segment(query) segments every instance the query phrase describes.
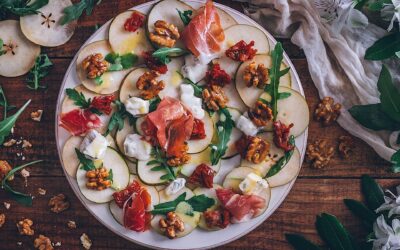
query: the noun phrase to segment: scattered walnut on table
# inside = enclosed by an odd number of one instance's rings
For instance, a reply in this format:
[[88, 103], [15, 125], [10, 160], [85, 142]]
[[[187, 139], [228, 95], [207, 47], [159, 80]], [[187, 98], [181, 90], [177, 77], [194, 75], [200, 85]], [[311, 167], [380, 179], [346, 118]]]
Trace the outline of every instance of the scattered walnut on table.
[[37, 190], [39, 195], [43, 195], [42, 196], [46, 195], [47, 191], [46, 190], [42, 188], [38, 188], [38, 190]]
[[17, 142], [15, 139], [11, 139], [3, 143], [3, 146], [6, 147], [10, 147], [14, 146]]
[[247, 87], [256, 87], [262, 89], [268, 84], [269, 76], [268, 68], [265, 67], [262, 63], [257, 65], [254, 61], [247, 66], [246, 67], [244, 71], [243, 79]]
[[11, 205], [11, 204], [7, 202], [3, 202], [4, 207], [8, 210], [10, 209]]
[[30, 114], [32, 120], [38, 122], [40, 122], [43, 114], [43, 110], [40, 110], [39, 108], [39, 110], [31, 112], [31, 116]]
[[31, 236], [34, 235], [34, 231], [31, 227], [33, 226], [33, 221], [30, 219], [27, 218], [20, 221], [16, 224], [19, 232], [22, 235], [27, 235]]
[[100, 191], [105, 189], [109, 187], [111, 187], [111, 180], [108, 179], [110, 175], [108, 170], [104, 167], [100, 167], [93, 170], [90, 170], [86, 172], [86, 176], [87, 180], [86, 187], [90, 189], [94, 189]]
[[269, 121], [271, 121], [273, 117], [272, 110], [268, 105], [259, 100], [255, 103], [255, 107], [251, 110], [248, 113], [249, 117], [254, 124], [258, 127], [266, 126], [267, 125]]
[[176, 232], [183, 232], [185, 229], [184, 223], [180, 217], [174, 212], [168, 212], [165, 219], [163, 218], [162, 217], [159, 221], [160, 230], [161, 229], [169, 239], [173, 239], [177, 237]]
[[87, 234], [83, 233], [80, 238], [81, 243], [84, 249], [88, 250], [90, 249], [92, 245], [92, 241], [91, 240], [88, 236]]
[[350, 155], [353, 150], [354, 144], [352, 137], [348, 136], [340, 136], [338, 140], [339, 140], [338, 149], [339, 153], [344, 159], [348, 159]]
[[22, 148], [31, 148], [32, 146], [32, 145], [28, 140], [24, 139], [23, 138], [22, 144]]
[[313, 143], [307, 145], [306, 154], [306, 160], [310, 162], [312, 167], [317, 168], [322, 168], [328, 166], [329, 163], [334, 154], [334, 147], [330, 146], [327, 145], [327, 141], [325, 140], [317, 140]]
[[82, 64], [82, 68], [85, 70], [87, 74], [87, 78], [92, 79], [93, 79], [102, 75], [107, 71], [110, 64], [105, 60], [104, 59], [102, 54], [98, 53], [90, 55], [83, 60]]
[[[2, 160], [0, 160], [0, 181], [3, 180], [12, 169], [11, 165], [6, 161]], [[13, 175], [8, 178], [9, 181], [13, 180], [14, 176], [15, 175]]]
[[163, 80], [159, 81], [158, 82], [157, 77], [161, 74], [158, 72], [153, 70], [151, 71], [145, 72], [142, 76], [141, 75], [136, 83], [136, 87], [140, 90], [140, 97], [146, 100], [149, 100], [157, 96], [165, 87], [165, 83]]
[[260, 163], [265, 160], [269, 152], [270, 146], [268, 142], [259, 137], [255, 136], [247, 136], [243, 135], [236, 143], [235, 145], [240, 154], [242, 158], [246, 159], [246, 160], [256, 164]]
[[39, 237], [34, 240], [34, 246], [36, 249], [43, 250], [52, 250], [53, 248], [51, 240], [47, 237], [43, 235], [39, 235]]
[[149, 36], [150, 40], [154, 43], [160, 46], [165, 47], [173, 47], [178, 39], [180, 38], [180, 35], [178, 29], [175, 25], [167, 23], [167, 22], [163, 20], [159, 20], [154, 23], [154, 32], [150, 33]]
[[76, 222], [71, 220], [70, 219], [67, 223], [67, 227], [70, 229], [76, 229], [77, 227]]
[[60, 213], [66, 210], [70, 207], [70, 203], [67, 198], [64, 194], [59, 194], [55, 196], [54, 196], [49, 200], [48, 205], [49, 206], [51, 211], [55, 213]]
[[0, 216], [0, 228], [3, 226], [6, 220], [6, 217], [4, 213], [1, 213]]
[[338, 103], [334, 104], [334, 99], [331, 97], [324, 97], [318, 105], [316, 109], [314, 114], [317, 121], [321, 121], [325, 126], [330, 125], [337, 120], [337, 119], [340, 114], [340, 110], [342, 106], [342, 105]]
[[216, 111], [217, 111], [221, 108], [225, 108], [227, 105], [228, 99], [227, 97], [220, 86], [214, 85], [212, 85], [207, 87], [203, 90], [202, 95], [204, 101], [209, 109]]

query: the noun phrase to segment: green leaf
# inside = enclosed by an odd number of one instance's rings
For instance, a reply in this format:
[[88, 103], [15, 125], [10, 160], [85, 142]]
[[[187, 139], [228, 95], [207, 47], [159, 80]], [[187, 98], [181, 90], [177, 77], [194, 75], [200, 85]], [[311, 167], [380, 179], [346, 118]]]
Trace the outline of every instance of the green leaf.
[[322, 250], [318, 246], [313, 243], [305, 238], [301, 235], [295, 234], [285, 234], [286, 240], [292, 245], [295, 250]]
[[3, 188], [11, 195], [11, 197], [19, 203], [25, 206], [32, 206], [32, 196], [27, 194], [22, 193], [14, 190], [9, 186], [7, 182], [9, 178], [15, 174], [16, 172], [21, 170], [26, 167], [37, 163], [42, 162], [42, 160], [37, 160], [14, 168], [4, 177], [1, 183]]
[[105, 179], [111, 181], [113, 184], [113, 172], [111, 168], [109, 171], [109, 176]]
[[29, 104], [31, 101], [32, 100], [28, 100], [15, 114], [6, 118], [2, 121], [0, 123], [0, 137], [4, 139], [6, 137], [10, 134], [12, 129], [14, 126], [18, 118], [25, 109]]
[[[393, 163], [392, 167], [392, 171], [395, 173], [399, 173], [400, 171], [400, 150], [397, 151], [392, 155], [391, 160], [392, 165]], [[400, 135], [399, 137], [398, 140], [400, 137]]]
[[174, 171], [167, 163], [167, 159], [165, 155], [161, 149], [157, 147], [153, 147], [151, 154], [154, 158], [154, 160], [149, 162], [148, 165], [153, 165], [152, 163], [156, 161], [157, 161], [158, 166], [152, 168], [151, 170], [154, 171], [164, 171], [167, 173], [159, 178], [162, 180], [172, 181], [176, 179], [176, 176]]
[[361, 11], [364, 6], [368, 1], [369, 0], [353, 0], [354, 5], [355, 4], [354, 8]]
[[316, 222], [316, 226], [318, 233], [323, 240], [327, 243], [328, 247], [332, 250], [351, 250], [355, 249], [352, 242], [352, 238], [347, 231], [334, 215], [323, 213], [319, 215], [318, 214]]
[[60, 21], [61, 25], [64, 25], [71, 22], [79, 19], [85, 9], [86, 9], [86, 15], [91, 15], [93, 8], [97, 5], [101, 3], [101, 0], [81, 0], [80, 2], [67, 7], [63, 10], [64, 15], [63, 16]]
[[202, 98], [203, 87], [198, 85], [192, 81], [188, 78], [186, 78], [178, 71], [176, 71], [180, 76], [183, 80], [183, 83], [191, 85], [194, 89], [194, 95], [199, 98]]
[[0, 56], [6, 53], [5, 49], [4, 51], [3, 48], [4, 44], [2, 39], [0, 37]]
[[207, 210], [207, 209], [211, 207], [215, 204], [215, 200], [206, 196], [203, 194], [199, 195], [194, 196], [186, 201], [186, 202], [190, 204], [194, 211], [203, 212]]
[[136, 119], [136, 118], [132, 116], [129, 112], [127, 112], [123, 103], [118, 100], [117, 100], [113, 102], [117, 107], [117, 111], [113, 113], [108, 123], [106, 133], [105, 131], [104, 136], [106, 136], [112, 131], [117, 128], [118, 132], [124, 128], [124, 120], [129, 118], [130, 124], [133, 124]]
[[185, 201], [186, 196], [186, 192], [177, 197], [175, 200], [158, 204], [159, 205], [155, 205], [153, 210], [151, 212], [153, 215], [160, 214], [162, 215], [167, 213], [176, 209], [176, 207], [180, 202]]
[[69, 99], [73, 100], [75, 105], [83, 109], [89, 108], [91, 103], [91, 100], [89, 99], [87, 100], [83, 93], [76, 90], [75, 89], [67, 88], [66, 91], [66, 93], [69, 98]]
[[281, 92], [283, 93], [278, 93], [278, 100], [286, 99], [287, 98], [291, 96], [291, 93], [289, 92]]
[[161, 100], [159, 96], [157, 96], [154, 98], [149, 100], [149, 112], [152, 112], [157, 109], [158, 104], [162, 101]]
[[3, 121], [6, 117], [7, 119], [7, 112], [15, 108], [15, 106], [9, 105], [9, 104], [5, 95], [5, 93], [1, 85], [0, 86], [0, 106], [4, 107], [3, 108]]
[[394, 56], [396, 52], [400, 51], [400, 32], [397, 32], [390, 34], [381, 38], [372, 45], [371, 47], [366, 50], [365, 59], [370, 60], [383, 60], [391, 57]]
[[78, 159], [81, 165], [81, 167], [80, 168], [86, 171], [88, 171], [96, 169], [96, 168], [92, 160], [89, 159], [82, 153], [76, 148], [75, 147], [75, 151]]
[[[288, 163], [292, 156], [294, 151], [294, 149], [287, 152], [285, 152], [284, 156], [279, 159], [270, 169], [266, 175], [265, 178], [271, 177], [272, 176], [276, 174]], [[289, 138], [289, 144], [295, 146], [295, 139], [293, 135], [292, 134]]]
[[375, 0], [375, 1], [368, 4], [368, 9], [371, 11], [380, 11], [384, 6], [384, 4], [388, 4], [391, 3], [391, 0]]
[[131, 68], [136, 64], [138, 60], [138, 56], [134, 54], [130, 53], [128, 53], [121, 56], [121, 64], [123, 68], [123, 69], [127, 69]]
[[175, 56], [182, 55], [187, 53], [187, 51], [180, 48], [169, 48], [165, 47], [159, 49], [154, 52], [153, 51], [152, 57], [156, 58], [159, 61], [164, 64], [168, 64], [171, 61], [170, 56]]
[[[217, 142], [209, 145], [211, 149], [211, 156], [210, 154], [211, 164], [213, 165], [217, 164], [219, 161], [223, 156], [225, 154], [228, 147], [227, 145], [229, 141], [234, 126], [234, 122], [230, 113], [227, 108], [224, 108], [217, 111], [219, 115], [219, 119], [216, 124], [216, 131]], [[224, 117], [225, 119], [221, 118]]]
[[96, 85], [100, 86], [103, 82], [102, 76], [98, 76], [94, 79], [96, 84]]
[[370, 129], [377, 131], [382, 130], [386, 130], [395, 131], [400, 129], [400, 123], [397, 122], [390, 117], [384, 112], [383, 113], [382, 107], [380, 103], [377, 104], [359, 105], [354, 106], [348, 110], [352, 117], [356, 120], [363, 126]]
[[180, 17], [182, 21], [185, 26], [189, 24], [190, 23], [192, 14], [193, 14], [192, 10], [188, 10], [184, 11], [183, 12], [178, 9], [175, 10], [177, 10]]
[[116, 53], [110, 53], [106, 55], [105, 60], [111, 64], [108, 68], [107, 72], [108, 71], [120, 71], [126, 69], [132, 68], [137, 62], [139, 58], [135, 55], [131, 53], [123, 54], [125, 55], [120, 55]]
[[380, 73], [377, 85], [381, 95], [380, 96], [382, 110], [389, 116], [396, 121], [400, 122], [400, 94], [397, 88], [393, 84], [391, 75], [389, 71], [385, 65], [382, 65], [382, 69]]
[[53, 64], [48, 57], [47, 54], [41, 54], [36, 58], [35, 63], [31, 70], [29, 72], [26, 80], [28, 88], [35, 90], [39, 89], [40, 88], [46, 88], [46, 86], [42, 85], [41, 86], [40, 80], [41, 80], [46, 76], [47, 76], [49, 72], [48, 71], [49, 69]]
[[49, 0], [38, 0], [34, 1], [18, 0], [2, 0], [0, 3], [0, 12], [5, 13], [10, 13], [18, 16], [22, 16], [36, 14], [39, 12], [37, 10], [44, 6], [48, 4]]
[[361, 179], [361, 185], [362, 191], [365, 197], [367, 205], [371, 210], [375, 211], [380, 205], [384, 203], [384, 193], [382, 189], [377, 183], [374, 179], [367, 175], [363, 175]]
[[353, 214], [361, 219], [367, 226], [371, 228], [377, 217], [376, 213], [367, 207], [362, 203], [356, 200], [350, 199], [344, 199], [344, 202], [347, 207]]

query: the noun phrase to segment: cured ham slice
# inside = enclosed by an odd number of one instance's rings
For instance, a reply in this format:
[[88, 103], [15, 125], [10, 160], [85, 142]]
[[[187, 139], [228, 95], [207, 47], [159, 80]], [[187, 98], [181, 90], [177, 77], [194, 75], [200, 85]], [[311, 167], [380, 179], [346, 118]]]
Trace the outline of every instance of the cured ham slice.
[[265, 199], [259, 196], [255, 195], [242, 195], [234, 193], [232, 189], [227, 189], [221, 188], [216, 190], [217, 196], [223, 207], [230, 212], [233, 217], [236, 221], [242, 221], [247, 218], [251, 218], [258, 214], [266, 205]]
[[182, 38], [185, 45], [196, 57], [203, 56], [210, 56], [220, 51], [221, 49], [221, 43], [224, 41], [225, 37], [223, 29], [221, 25], [219, 16], [216, 9], [213, 4], [212, 0], [208, 0], [204, 8], [200, 9], [195, 17], [193, 17], [189, 24], [185, 28], [182, 34]]
[[61, 114], [60, 125], [62, 127], [71, 133], [72, 135], [77, 136], [83, 135], [90, 130], [98, 128], [102, 126], [102, 123], [98, 116], [94, 114], [88, 109], [83, 110], [81, 109], [75, 109], [69, 112]]
[[184, 115], [180, 118], [171, 122], [171, 123], [168, 129], [168, 138], [167, 153], [167, 157], [175, 156], [175, 157], [183, 155], [186, 151], [183, 145], [184, 145], [187, 140], [190, 139], [192, 133], [194, 121], [192, 114], [189, 113], [188, 115]]

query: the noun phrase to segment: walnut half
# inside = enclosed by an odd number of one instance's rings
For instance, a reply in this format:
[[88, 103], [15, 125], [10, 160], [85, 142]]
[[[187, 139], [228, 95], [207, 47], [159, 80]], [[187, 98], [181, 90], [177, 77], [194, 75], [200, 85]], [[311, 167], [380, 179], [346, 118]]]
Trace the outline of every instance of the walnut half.
[[100, 76], [106, 72], [110, 64], [105, 60], [104, 59], [102, 54], [98, 53], [90, 55], [83, 60], [82, 64], [82, 68], [86, 71], [87, 75], [87, 78], [92, 79], [93, 79]]
[[325, 126], [330, 125], [337, 120], [337, 119], [340, 114], [340, 110], [342, 106], [342, 105], [338, 103], [334, 104], [334, 99], [331, 97], [324, 97], [318, 105], [316, 109], [314, 114], [317, 121], [321, 121]]
[[209, 109], [216, 111], [217, 111], [221, 108], [225, 108], [229, 99], [227, 97], [220, 86], [216, 85], [211, 85], [209, 86], [203, 90], [202, 95], [204, 101]]
[[247, 87], [256, 87], [262, 89], [268, 84], [269, 76], [268, 68], [265, 67], [263, 63], [256, 65], [256, 62], [252, 62], [245, 68], [243, 76], [243, 79]]
[[142, 76], [141, 75], [136, 83], [136, 87], [140, 90], [140, 97], [146, 100], [149, 100], [155, 97], [165, 88], [165, 84], [164, 81], [158, 81], [157, 78], [160, 74], [159, 72], [153, 70], [151, 71], [145, 72]]
[[338, 150], [340, 154], [344, 159], [348, 159], [350, 155], [350, 154], [353, 150], [354, 144], [352, 137], [348, 136], [341, 136], [340, 135], [339, 140]]
[[170, 47], [170, 48], [174, 46], [176, 42], [176, 40], [180, 38], [180, 35], [178, 29], [175, 25], [167, 23], [167, 22], [163, 20], [159, 20], [154, 23], [154, 32], [150, 33], [149, 37], [151, 41], [159, 46], [166, 47]]
[[36, 249], [43, 250], [52, 250], [53, 248], [51, 240], [47, 237], [43, 235], [39, 235], [39, 237], [34, 240], [34, 246]]
[[166, 236], [170, 239], [173, 239], [177, 237], [176, 232], [183, 232], [185, 228], [184, 223], [180, 217], [174, 212], [168, 212], [165, 219], [163, 218], [160, 219], [159, 222], [160, 229], [165, 232]]
[[307, 161], [311, 162], [311, 166], [315, 168], [322, 168], [328, 166], [329, 163], [334, 154], [334, 147], [328, 146], [326, 140], [317, 140], [313, 143], [307, 145], [306, 153], [306, 157]]
[[30, 219], [26, 218], [18, 222], [17, 225], [18, 230], [21, 235], [30, 235], [28, 236], [34, 235], [34, 231], [31, 227], [33, 226], [33, 221]]
[[54, 196], [50, 199], [48, 204], [50, 208], [51, 211], [55, 213], [60, 213], [68, 209], [70, 205], [69, 201], [68, 201], [66, 196], [63, 194], [59, 194], [55, 196]]
[[249, 117], [254, 124], [258, 127], [266, 126], [267, 125], [269, 121], [271, 121], [273, 117], [272, 110], [268, 105], [259, 100], [255, 103], [255, 107], [251, 110], [248, 113]]
[[241, 156], [248, 161], [252, 162], [253, 163], [258, 164], [264, 161], [266, 158], [269, 152], [270, 146], [268, 142], [259, 137], [247, 136], [244, 135], [237, 141], [235, 145]]

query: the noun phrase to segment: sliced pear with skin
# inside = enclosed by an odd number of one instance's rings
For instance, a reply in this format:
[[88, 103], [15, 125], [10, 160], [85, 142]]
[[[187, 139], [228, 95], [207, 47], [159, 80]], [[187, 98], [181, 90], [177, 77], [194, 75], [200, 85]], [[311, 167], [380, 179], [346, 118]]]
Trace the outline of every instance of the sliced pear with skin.
[[137, 163], [137, 174], [141, 181], [146, 184], [148, 185], [155, 186], [162, 185], [168, 183], [168, 180], [162, 180], [161, 177], [166, 174], [167, 174], [167, 170], [154, 171], [150, 170], [156, 166], [154, 165], [148, 165], [148, 162], [155, 159], [152, 157], [149, 158], [151, 159], [144, 161], [139, 160]]
[[34, 43], [42, 46], [49, 47], [54, 47], [59, 46], [68, 42], [73, 35], [78, 22], [71, 22], [65, 25], [61, 25], [60, 21], [64, 14], [63, 10], [67, 7], [71, 6], [72, 2], [69, 0], [50, 0], [48, 4], [37, 10], [39, 14], [28, 15], [21, 17], [20, 20], [21, 29], [25, 36]]
[[[79, 109], [80, 107], [76, 105], [75, 106], [74, 100], [70, 99], [67, 95], [65, 95], [61, 108], [61, 113], [67, 113], [75, 109]], [[103, 114], [98, 116], [101, 122], [102, 126], [96, 129], [99, 133], [103, 134], [106, 132], [108, 124], [111, 118], [112, 114], [112, 113], [109, 115]], [[86, 99], [91, 99], [92, 101], [94, 97], [99, 95], [89, 90], [82, 85], [79, 85], [73, 89], [81, 93], [85, 96]], [[113, 109], [114, 112], [115, 108], [115, 107], [112, 103]]]
[[292, 156], [285, 166], [276, 174], [270, 177], [266, 178], [270, 186], [271, 187], [275, 187], [284, 185], [290, 182], [297, 177], [301, 168], [301, 156], [297, 148], [295, 148]]
[[[143, 52], [149, 51], [153, 49], [152, 45], [148, 40], [146, 36], [146, 30], [144, 27], [140, 27], [134, 32], [126, 31], [124, 27], [125, 22], [136, 12], [142, 15], [145, 15], [135, 10], [129, 10], [120, 14], [114, 18], [110, 26], [109, 31], [109, 40], [112, 50], [120, 55], [128, 53], [132, 53], [138, 55], [140, 60], [142, 57], [141, 56]], [[141, 60], [138, 63], [142, 62]]]
[[[305, 131], [309, 124], [309, 110], [308, 105], [304, 97], [298, 92], [292, 89], [285, 87], [279, 87], [278, 93], [290, 93], [290, 96], [287, 98], [278, 100], [277, 105], [277, 110], [278, 112], [276, 120], [280, 121], [284, 124], [288, 125], [292, 123], [294, 125], [290, 130], [290, 134], [296, 137], [300, 135]], [[271, 99], [270, 94], [264, 93], [259, 97], [267, 101]], [[265, 130], [272, 130], [272, 122], [266, 126]]]
[[71, 136], [65, 143], [62, 152], [62, 157], [63, 165], [66, 171], [70, 176], [75, 178], [76, 176], [77, 169], [79, 165], [79, 161], [76, 154], [75, 149], [76, 148], [80, 149], [79, 148], [83, 140], [83, 138], [78, 136]]
[[0, 76], [9, 77], [15, 77], [23, 75], [29, 72], [30, 69], [34, 66], [36, 58], [40, 55], [40, 46], [33, 43], [26, 38], [21, 31], [19, 21], [11, 20], [7, 20], [3, 21], [0, 21], [0, 39], [2, 39], [4, 44], [2, 49], [6, 51], [6, 53], [0, 56]]
[[206, 136], [204, 139], [195, 140], [191, 140], [187, 141], [188, 147], [189, 147], [188, 152], [189, 154], [193, 154], [198, 153], [204, 150], [208, 147], [212, 140], [214, 135], [214, 124], [212, 119], [209, 114], [205, 111], [205, 115], [202, 121], [204, 124], [204, 128]]
[[[257, 55], [251, 60], [245, 62], [240, 65], [236, 73], [235, 79], [236, 87], [240, 97], [246, 105], [250, 108], [254, 107], [254, 106], [260, 95], [264, 93], [264, 90], [256, 87], [247, 87], [243, 79], [244, 72], [246, 68], [250, 63], [255, 62], [256, 65], [263, 64], [266, 68], [270, 69], [272, 66], [272, 60], [270, 56], [265, 54]], [[291, 87], [291, 73], [289, 72], [280, 78], [280, 82], [279, 86]], [[283, 62], [281, 65], [281, 70], [288, 68]]]
[[268, 38], [264, 32], [256, 27], [244, 24], [237, 24], [230, 27], [224, 30], [225, 38], [224, 46], [226, 50], [227, 49], [234, 45], [238, 42], [242, 40], [248, 44], [252, 41], [256, 42], [252, 48], [257, 49], [257, 54], [266, 54], [270, 51]]
[[103, 84], [98, 85], [94, 79], [87, 78], [87, 72], [82, 68], [82, 63], [88, 56], [99, 53], [105, 58], [109, 53], [112, 53], [112, 50], [108, 41], [106, 40], [101, 40], [89, 44], [84, 47], [79, 53], [76, 63], [76, 67], [78, 77], [84, 86], [88, 89], [96, 93], [101, 94], [111, 94], [119, 90], [123, 80], [127, 74], [128, 74], [129, 70], [125, 70], [109, 72], [105, 72], [101, 77]]
[[145, 120], [146, 116], [141, 116], [143, 117], [140, 117], [136, 120], [135, 125], [135, 129], [136, 133], [141, 134], [139, 135], [144, 135], [144, 133], [142, 129], [142, 124]]
[[[228, 149], [227, 150], [223, 157], [223, 159], [227, 159], [232, 157], [238, 154], [238, 152], [235, 145], [236, 141], [238, 141], [241, 137], [243, 134], [240, 130], [235, 127], [234, 127], [230, 136], [229, 140], [227, 144]], [[241, 116], [241, 112], [237, 109], [229, 107], [228, 110], [230, 113], [234, 122]]]
[[124, 146], [125, 138], [130, 134], [135, 134], [134, 127], [129, 124], [129, 120], [125, 118], [124, 122], [124, 126], [121, 130], [117, 131], [115, 137], [116, 143], [120, 152], [126, 157], [126, 159], [132, 162], [135, 162], [136, 160], [135, 158], [127, 156], [125, 154]]
[[[176, 232], [176, 237], [179, 238], [183, 237], [191, 233], [197, 226], [199, 222], [200, 218], [200, 213], [195, 211], [194, 211], [192, 216], [177, 212], [176, 211], [176, 215], [184, 222], [184, 231], [182, 232]], [[161, 219], [166, 217], [161, 215], [160, 215], [156, 215], [152, 221], [151, 220], [151, 225], [154, 230], [158, 233], [162, 235], [165, 235], [163, 229], [162, 231], [159, 225], [160, 218]]]
[[164, 189], [160, 191], [159, 192], [160, 199], [160, 203], [164, 203], [169, 201], [173, 201], [174, 200], [184, 193], [186, 193], [186, 197], [185, 200], [192, 198], [194, 195], [194, 193], [189, 188], [185, 187], [184, 187], [177, 192], [177, 193], [169, 195], [166, 193], [166, 189]]
[[217, 12], [219, 16], [220, 22], [221, 25], [223, 29], [225, 29], [229, 27], [237, 24], [236, 20], [229, 14], [224, 10], [220, 8], [216, 7]]
[[183, 165], [181, 170], [181, 174], [187, 177], [190, 177], [197, 167], [201, 164], [206, 164], [212, 168], [215, 172], [218, 172], [221, 166], [221, 161], [220, 161], [215, 165], [211, 165], [210, 159], [211, 149], [208, 147], [207, 149], [199, 153], [195, 154], [190, 154], [191, 158], [188, 163], [187, 163]]
[[[216, 193], [216, 189], [223, 188], [219, 185], [214, 183], [213, 188], [209, 188], [199, 187], [193, 190], [193, 191], [196, 196], [199, 195], [204, 195], [210, 198], [214, 199], [215, 203], [212, 207], [208, 208], [207, 211], [213, 211], [217, 209], [220, 205], [219, 199], [217, 197]], [[202, 229], [209, 231], [216, 231], [221, 229], [223, 228], [215, 227], [211, 227], [213, 228], [208, 227], [204, 218], [203, 213], [202, 213], [200, 217], [200, 220], [198, 226]]]
[[124, 80], [121, 86], [119, 93], [119, 97], [120, 101], [124, 103], [131, 97], [139, 97], [140, 95], [140, 90], [136, 88], [136, 83], [141, 76], [146, 72], [149, 70], [145, 68], [136, 68], [129, 73]]

